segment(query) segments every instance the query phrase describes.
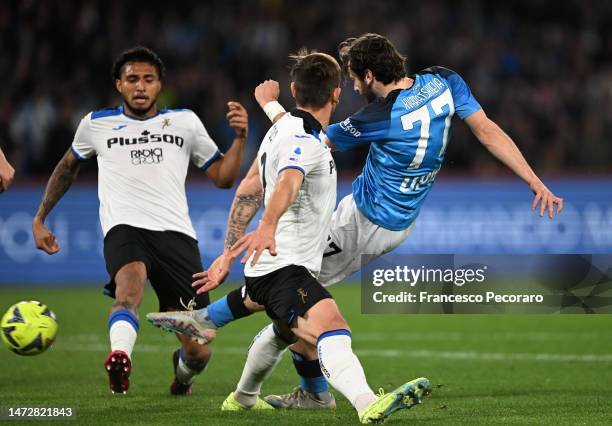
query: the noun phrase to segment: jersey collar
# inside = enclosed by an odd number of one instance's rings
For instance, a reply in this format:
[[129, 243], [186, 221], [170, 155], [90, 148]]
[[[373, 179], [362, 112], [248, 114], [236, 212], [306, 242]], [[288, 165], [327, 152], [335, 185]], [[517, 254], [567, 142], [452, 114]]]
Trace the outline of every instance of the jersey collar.
[[302, 119], [304, 127], [305, 132], [309, 134], [313, 134], [313, 130], [317, 136], [322, 130], [322, 125], [307, 111], [295, 108], [290, 111], [291, 115]]
[[168, 109], [165, 107], [158, 109], [157, 114], [153, 116], [146, 118], [141, 119], [128, 115], [125, 113], [123, 104], [119, 106], [119, 109], [120, 113], [129, 119], [137, 121], [147, 121], [155, 118], [161, 114], [167, 113]]

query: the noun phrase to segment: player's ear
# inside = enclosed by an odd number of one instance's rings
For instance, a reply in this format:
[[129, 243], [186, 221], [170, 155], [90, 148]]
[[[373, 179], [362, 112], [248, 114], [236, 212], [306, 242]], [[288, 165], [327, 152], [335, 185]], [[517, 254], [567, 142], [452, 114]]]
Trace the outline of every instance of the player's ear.
[[336, 88], [335, 88], [332, 94], [332, 103], [334, 104], [338, 104], [340, 100], [341, 89], [342, 88], [338, 87]]
[[121, 81], [120, 79], [116, 79], [115, 81], [115, 85], [116, 89], [120, 94], [122, 93], [121, 90]]
[[372, 72], [370, 69], [366, 69], [365, 72], [364, 78], [364, 82], [368, 85], [372, 84], [374, 77]]
[[291, 82], [290, 86], [290, 90], [293, 98], [295, 99], [296, 97], [296, 89], [295, 82]]

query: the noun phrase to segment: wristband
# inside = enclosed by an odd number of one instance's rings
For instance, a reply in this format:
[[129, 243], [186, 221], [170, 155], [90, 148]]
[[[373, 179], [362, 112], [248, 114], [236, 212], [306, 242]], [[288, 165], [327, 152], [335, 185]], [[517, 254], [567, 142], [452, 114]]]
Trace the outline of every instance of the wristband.
[[266, 103], [263, 108], [263, 109], [265, 113], [272, 122], [274, 119], [278, 114], [285, 113], [286, 111], [281, 104], [277, 101], [272, 101], [267, 103]]

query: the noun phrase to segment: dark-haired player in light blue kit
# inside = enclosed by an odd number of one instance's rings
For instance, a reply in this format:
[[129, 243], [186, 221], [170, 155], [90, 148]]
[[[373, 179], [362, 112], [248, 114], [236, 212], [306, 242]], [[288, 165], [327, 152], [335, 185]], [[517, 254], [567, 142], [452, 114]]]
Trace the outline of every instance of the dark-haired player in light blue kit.
[[[332, 219], [328, 249], [324, 254], [319, 280], [325, 287], [340, 281], [362, 267], [362, 253], [372, 260], [396, 248], [410, 235], [422, 205], [441, 167], [449, 139], [452, 117], [456, 114], [465, 122], [480, 142], [495, 156], [526, 182], [534, 193], [533, 209], [540, 203], [540, 217], [547, 211], [551, 219], [556, 205], [557, 214], [562, 210], [563, 200], [555, 196], [535, 174], [509, 136], [488, 118], [464, 81], [457, 73], [443, 67], [432, 67], [408, 77], [405, 72], [405, 59], [385, 37], [375, 34], [365, 34], [357, 38], [349, 38], [339, 46], [340, 57], [345, 73], [354, 81], [354, 88], [369, 102], [366, 106], [342, 122], [328, 126], [326, 132], [330, 146], [339, 151], [366, 144], [370, 147], [364, 170], [352, 184], [352, 192], [339, 203]], [[152, 318], [153, 322], [179, 332], [217, 328], [260, 309], [239, 288], [201, 311], [162, 314], [163, 318]], [[291, 347], [294, 363], [301, 378], [300, 387], [289, 394], [267, 396], [265, 401], [279, 408], [332, 408], [335, 404], [320, 369], [315, 354], [304, 353], [304, 348]], [[258, 204], [246, 212], [242, 205], [241, 215], [230, 215], [225, 253], [212, 264], [208, 271], [198, 274], [196, 284], [205, 284], [198, 291], [208, 291], [219, 285], [227, 276], [232, 260], [229, 248], [241, 236], [258, 208]], [[256, 89], [256, 98], [272, 121], [279, 119], [284, 110], [277, 101], [279, 93], [278, 83], [269, 80]], [[248, 197], [249, 193], [238, 189], [236, 196]], [[240, 222], [233, 221], [234, 216], [239, 216]]]

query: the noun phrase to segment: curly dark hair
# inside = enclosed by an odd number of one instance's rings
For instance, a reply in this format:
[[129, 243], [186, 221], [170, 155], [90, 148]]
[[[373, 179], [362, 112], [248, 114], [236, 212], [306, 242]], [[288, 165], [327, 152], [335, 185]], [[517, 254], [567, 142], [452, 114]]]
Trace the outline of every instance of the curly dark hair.
[[115, 80], [121, 78], [121, 74], [125, 65], [130, 62], [141, 62], [151, 64], [157, 69], [158, 76], [162, 81], [165, 76], [165, 67], [159, 56], [152, 50], [143, 46], [138, 46], [121, 52], [115, 60], [112, 67], [112, 75]]
[[366, 70], [370, 70], [376, 79], [386, 85], [397, 81], [406, 76], [406, 71], [405, 67], [406, 57], [400, 54], [389, 40], [385, 37], [381, 35], [372, 33], [367, 33], [357, 37], [352, 37], [345, 40], [339, 45], [338, 49], [343, 71], [348, 78], [349, 66], [355, 75], [361, 79], [365, 77]]
[[296, 93], [296, 102], [298, 106], [306, 107], [321, 108], [329, 101], [335, 88], [339, 87], [341, 78], [341, 68], [337, 61], [331, 56], [322, 52], [310, 51], [304, 48], [288, 57], [293, 62], [290, 69], [291, 80], [295, 83]]

